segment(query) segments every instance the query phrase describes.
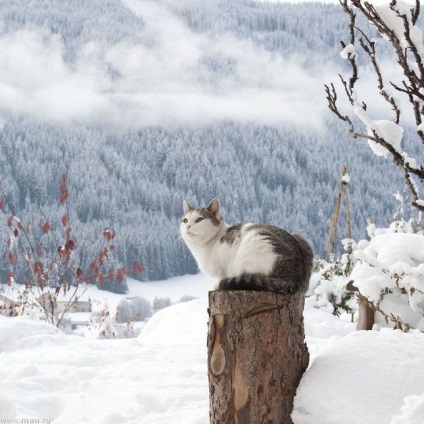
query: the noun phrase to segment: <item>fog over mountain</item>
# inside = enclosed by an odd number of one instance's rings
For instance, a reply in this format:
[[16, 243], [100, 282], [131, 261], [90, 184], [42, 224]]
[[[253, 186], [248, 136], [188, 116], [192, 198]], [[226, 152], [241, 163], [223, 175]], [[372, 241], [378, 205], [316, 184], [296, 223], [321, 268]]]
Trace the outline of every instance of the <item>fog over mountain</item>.
[[[40, 204], [49, 216], [61, 216], [56, 200], [60, 176], [65, 172], [69, 177], [76, 231], [100, 230], [112, 224], [118, 232], [117, 261], [125, 265], [139, 259], [147, 264], [142, 279], [157, 279], [196, 271], [196, 266], [179, 237], [178, 228], [182, 202], [185, 198], [198, 206], [219, 195], [228, 222], [261, 221], [279, 225], [290, 231], [301, 231], [313, 242], [317, 256], [321, 255], [329, 227], [343, 163], [350, 164], [351, 198], [354, 238], [364, 237], [367, 217], [386, 224], [397, 208], [392, 194], [403, 188], [401, 177], [393, 165], [373, 156], [364, 142], [350, 140], [344, 129], [327, 110], [323, 84], [337, 80], [337, 74], [348, 69], [340, 56], [340, 40], [347, 38], [346, 18], [337, 4], [308, 3], [295, 4], [238, 0], [67, 0], [7, 0], [0, 3], [0, 163], [3, 186], [20, 216], [36, 213]], [[374, 84], [363, 79], [364, 88]], [[341, 223], [340, 238], [346, 237]], [[1, 244], [8, 235], [1, 233]]]

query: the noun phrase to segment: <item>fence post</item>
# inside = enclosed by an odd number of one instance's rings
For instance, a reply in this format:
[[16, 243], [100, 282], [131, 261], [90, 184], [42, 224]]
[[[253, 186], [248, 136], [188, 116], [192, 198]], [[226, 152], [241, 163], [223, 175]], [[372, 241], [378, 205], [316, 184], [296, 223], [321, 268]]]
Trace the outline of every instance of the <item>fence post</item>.
[[209, 297], [208, 368], [210, 399], [210, 424], [262, 424], [266, 423], [285, 424], [293, 423], [290, 416], [293, 406], [293, 400], [300, 380], [309, 363], [309, 354], [304, 339], [303, 311], [304, 307], [304, 294], [285, 296], [269, 292], [247, 291], [211, 291]]
[[357, 330], [371, 330], [373, 327], [375, 319], [375, 311], [371, 308], [369, 306], [367, 302], [365, 297], [360, 293], [358, 288], [353, 285], [353, 281], [350, 281], [346, 287], [349, 291], [357, 292], [358, 298], [358, 305], [359, 303], [358, 312], [358, 317]]

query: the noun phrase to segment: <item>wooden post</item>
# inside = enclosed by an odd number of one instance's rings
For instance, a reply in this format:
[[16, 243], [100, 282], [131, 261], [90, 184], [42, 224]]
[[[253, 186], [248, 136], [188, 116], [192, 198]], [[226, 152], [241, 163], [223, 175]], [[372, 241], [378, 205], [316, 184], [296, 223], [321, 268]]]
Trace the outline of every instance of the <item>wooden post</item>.
[[359, 292], [358, 288], [353, 285], [353, 281], [350, 281], [346, 287], [349, 291], [357, 292], [358, 296], [359, 310], [359, 316], [357, 326], [357, 330], [372, 330], [374, 324], [375, 318], [375, 312], [368, 304], [365, 297]]
[[339, 191], [336, 200], [335, 208], [333, 214], [330, 228], [325, 247], [323, 258], [325, 260], [327, 260], [327, 255], [333, 253], [337, 239], [338, 223], [339, 216], [341, 204], [341, 200], [343, 192], [345, 193], [346, 207], [347, 220], [348, 232], [348, 238], [352, 239], [351, 222], [349, 201], [348, 190], [349, 181], [348, 174], [348, 165], [343, 165], [341, 184], [340, 182]]
[[357, 330], [372, 330], [374, 323], [375, 317], [375, 313], [373, 309], [369, 307], [365, 300], [366, 298], [358, 292], [359, 300], [359, 317], [357, 325]]
[[217, 424], [290, 424], [294, 397], [301, 378], [309, 363], [309, 354], [304, 339], [303, 311], [304, 305], [304, 294], [285, 296], [270, 292], [246, 291], [211, 291], [209, 296], [208, 367], [210, 399], [210, 424]]

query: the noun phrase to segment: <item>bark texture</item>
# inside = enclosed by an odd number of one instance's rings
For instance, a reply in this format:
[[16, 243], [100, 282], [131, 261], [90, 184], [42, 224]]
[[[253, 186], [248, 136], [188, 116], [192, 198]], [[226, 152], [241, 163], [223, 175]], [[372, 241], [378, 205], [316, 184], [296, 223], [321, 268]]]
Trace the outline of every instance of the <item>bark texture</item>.
[[304, 329], [303, 318], [304, 298], [303, 294], [287, 296], [269, 292], [247, 291], [211, 291], [209, 296], [208, 367], [210, 399], [210, 424], [290, 424], [294, 397], [301, 378], [309, 363], [309, 354], [304, 339]]

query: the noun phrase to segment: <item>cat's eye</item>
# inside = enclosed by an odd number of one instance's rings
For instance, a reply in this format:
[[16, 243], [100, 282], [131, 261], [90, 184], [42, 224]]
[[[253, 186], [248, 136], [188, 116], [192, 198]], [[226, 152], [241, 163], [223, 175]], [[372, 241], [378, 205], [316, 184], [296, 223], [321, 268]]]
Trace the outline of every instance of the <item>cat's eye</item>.
[[198, 223], [202, 221], [203, 220], [205, 219], [202, 217], [200, 217], [196, 219], [195, 222], [196, 223]]
[[184, 223], [188, 223], [188, 219], [186, 218], [185, 218], [181, 221]]

